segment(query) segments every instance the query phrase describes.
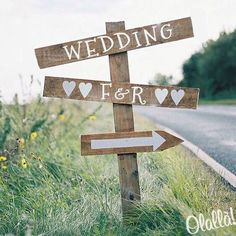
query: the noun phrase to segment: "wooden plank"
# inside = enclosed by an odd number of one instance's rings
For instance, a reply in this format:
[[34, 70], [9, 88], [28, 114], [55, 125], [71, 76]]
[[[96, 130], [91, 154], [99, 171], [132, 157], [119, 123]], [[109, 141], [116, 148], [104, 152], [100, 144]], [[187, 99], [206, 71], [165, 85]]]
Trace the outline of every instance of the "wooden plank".
[[127, 30], [119, 30], [114, 32], [110, 32], [105, 35], [97, 36], [78, 40], [67, 42], [45, 47], [35, 49], [38, 64], [40, 68], [45, 68], [74, 62], [92, 58], [108, 55], [127, 51], [160, 44], [193, 37], [193, 31], [191, 17], [164, 22], [157, 24], [145, 26]]
[[56, 77], [49, 77], [45, 77], [44, 91], [43, 95], [47, 97], [53, 97], [74, 99], [88, 101], [94, 101], [114, 103], [124, 104], [143, 105], [153, 105], [159, 107], [184, 108], [196, 109], [198, 104], [199, 89], [195, 88], [187, 88], [171, 86], [162, 86], [148, 85], [124, 83], [116, 82], [112, 83], [107, 81], [98, 81], [92, 80], [76, 79]]
[[[121, 194], [122, 212], [124, 217], [128, 212], [132, 210], [132, 206], [133, 202], [141, 200], [139, 180], [139, 176], [137, 160], [137, 153], [130, 153], [126, 154], [117, 154], [118, 162]], [[116, 82], [123, 83], [130, 83], [129, 72], [128, 57], [126, 52], [125, 52], [114, 55], [109, 55], [109, 64], [111, 80], [114, 84]], [[134, 131], [134, 123], [132, 105], [117, 104], [113, 104], [113, 114], [114, 118], [115, 132], [127, 132]], [[113, 33], [119, 31], [125, 30], [125, 22], [107, 22], [106, 25], [106, 33]]]
[[174, 136], [164, 131], [144, 131], [140, 132], [127, 132], [113, 133], [101, 134], [81, 135], [81, 155], [99, 155], [119, 153], [145, 152], [162, 151], [175, 146], [183, 142], [180, 138]]

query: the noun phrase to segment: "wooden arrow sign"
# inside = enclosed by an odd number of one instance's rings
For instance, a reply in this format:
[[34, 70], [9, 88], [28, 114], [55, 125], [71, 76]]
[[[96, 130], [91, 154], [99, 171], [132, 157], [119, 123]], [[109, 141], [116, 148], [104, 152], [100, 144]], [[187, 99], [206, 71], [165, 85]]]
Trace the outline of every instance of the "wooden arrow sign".
[[74, 62], [87, 59], [123, 52], [164, 43], [193, 37], [193, 32], [191, 18], [186, 18], [175, 20], [147, 26], [126, 30], [88, 38], [73, 41], [35, 49], [37, 60], [40, 68], [45, 68]]
[[106, 81], [83, 80], [79, 79], [74, 79], [55, 77], [45, 77], [44, 91], [43, 95], [47, 97], [53, 97], [74, 99], [88, 101], [92, 101], [107, 102], [121, 104], [146, 105], [152, 105], [160, 107], [187, 108], [196, 109], [198, 103], [199, 89], [193, 88], [185, 88], [170, 86], [161, 86], [147, 85], [124, 83], [113, 83]]
[[120, 154], [142, 152], [150, 152], [161, 151], [177, 145], [184, 141], [164, 131], [146, 131], [142, 132], [127, 132], [111, 133], [103, 134], [81, 135], [81, 155], [95, 155], [112, 154], [117, 153], [115, 154]]

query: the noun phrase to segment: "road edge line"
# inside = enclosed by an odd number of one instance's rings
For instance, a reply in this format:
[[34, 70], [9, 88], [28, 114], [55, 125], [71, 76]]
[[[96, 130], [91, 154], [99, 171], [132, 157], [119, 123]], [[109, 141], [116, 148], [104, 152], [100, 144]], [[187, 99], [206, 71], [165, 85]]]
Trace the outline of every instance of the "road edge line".
[[171, 134], [183, 139], [185, 141], [184, 142], [180, 144], [185, 147], [185, 148], [189, 150], [194, 154], [207, 165], [210, 167], [224, 179], [232, 186], [235, 188], [236, 188], [236, 177], [234, 174], [219, 163], [216, 161], [200, 148], [189, 141], [171, 129], [164, 126], [158, 124], [158, 128], [159, 127], [165, 131], [171, 133]]

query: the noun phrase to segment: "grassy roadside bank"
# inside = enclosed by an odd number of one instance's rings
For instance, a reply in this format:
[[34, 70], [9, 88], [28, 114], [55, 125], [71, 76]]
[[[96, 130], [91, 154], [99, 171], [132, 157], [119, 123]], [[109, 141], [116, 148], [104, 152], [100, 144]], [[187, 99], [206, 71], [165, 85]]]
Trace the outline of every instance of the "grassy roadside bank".
[[[138, 155], [142, 202], [129, 220], [130, 225], [125, 227], [122, 223], [120, 208], [120, 200], [118, 170], [116, 157], [112, 155], [84, 157], [80, 156], [80, 134], [86, 134], [113, 131], [112, 109], [110, 105], [91, 104], [56, 100], [50, 100], [46, 103], [39, 100], [25, 106], [16, 105], [8, 106], [2, 105], [0, 109], [0, 120], [1, 134], [0, 145], [4, 144], [1, 155], [7, 159], [1, 160], [0, 181], [0, 235], [11, 233], [15, 235], [44, 235], [173, 235], [188, 235], [185, 226], [185, 220], [189, 215], [203, 213], [206, 217], [210, 215], [211, 211], [219, 209], [228, 211], [230, 207], [236, 210], [235, 193], [222, 183], [219, 177], [212, 172], [193, 156], [181, 147], [173, 148], [160, 153], [146, 153]], [[152, 123], [141, 117], [135, 116], [135, 122], [136, 130], [144, 130], [156, 128]], [[201, 235], [236, 235], [236, 225], [215, 230]]]

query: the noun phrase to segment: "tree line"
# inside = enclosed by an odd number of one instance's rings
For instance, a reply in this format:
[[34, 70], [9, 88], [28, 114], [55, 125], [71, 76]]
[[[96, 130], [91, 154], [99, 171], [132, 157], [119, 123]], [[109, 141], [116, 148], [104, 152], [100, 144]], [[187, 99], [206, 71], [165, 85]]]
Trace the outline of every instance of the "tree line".
[[[209, 40], [203, 45], [202, 49], [195, 53], [186, 61], [184, 63], [182, 68], [183, 72], [183, 79], [176, 86], [189, 87], [193, 87], [200, 88], [200, 98], [207, 99], [215, 99], [236, 98], [236, 30], [230, 33], [222, 32], [217, 40]], [[164, 75], [160, 73], [156, 73], [153, 80], [149, 81], [149, 84], [156, 84], [165, 86], [167, 85], [174, 84], [174, 78], [171, 76]]]
[[212, 99], [236, 98], [236, 29], [233, 33], [228, 33], [222, 32], [217, 40], [210, 40], [205, 44], [201, 50], [195, 53], [184, 63], [183, 68], [183, 73], [184, 79], [177, 85], [181, 86], [192, 87], [200, 87], [200, 94], [201, 98]]

